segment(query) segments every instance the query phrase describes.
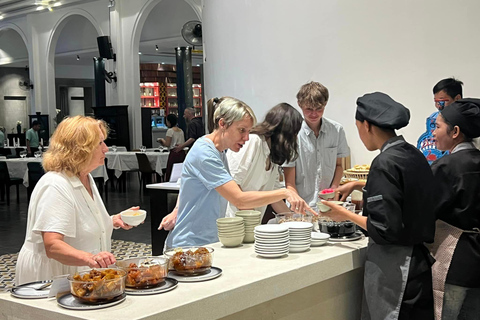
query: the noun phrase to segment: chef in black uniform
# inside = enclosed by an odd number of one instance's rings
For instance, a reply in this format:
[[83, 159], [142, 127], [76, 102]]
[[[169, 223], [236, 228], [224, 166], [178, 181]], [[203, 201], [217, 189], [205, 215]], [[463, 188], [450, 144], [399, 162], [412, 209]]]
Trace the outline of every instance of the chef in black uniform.
[[446, 107], [437, 118], [435, 130], [433, 134], [436, 142], [437, 149], [444, 151], [451, 151], [449, 155], [443, 157], [432, 164], [432, 169], [436, 183], [436, 209], [437, 225], [434, 244], [430, 248], [436, 260], [433, 266], [433, 281], [436, 319], [480, 319], [480, 151], [473, 146], [472, 139], [480, 136], [480, 99], [462, 99]]
[[357, 101], [356, 123], [360, 138], [369, 151], [380, 150], [380, 154], [372, 162], [364, 191], [363, 216], [357, 215], [340, 206], [330, 205], [328, 201], [321, 201], [332, 209], [325, 214], [336, 221], [350, 220], [368, 231], [370, 237], [366, 257], [364, 280], [364, 295], [362, 309], [362, 319], [434, 319], [431, 268], [433, 260], [423, 243], [433, 241], [435, 221], [433, 210], [433, 175], [426, 159], [415, 147], [407, 143], [402, 136], [397, 136], [395, 130], [406, 126], [409, 121], [410, 111], [384, 93], [376, 92], [359, 97]]

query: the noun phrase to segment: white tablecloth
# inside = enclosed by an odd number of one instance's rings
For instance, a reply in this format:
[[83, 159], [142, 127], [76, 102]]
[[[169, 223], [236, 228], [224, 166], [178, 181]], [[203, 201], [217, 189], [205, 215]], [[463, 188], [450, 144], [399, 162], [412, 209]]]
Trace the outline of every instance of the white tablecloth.
[[[117, 146], [116, 149], [117, 147], [117, 151], [122, 152], [127, 152], [127, 148], [124, 146]], [[113, 146], [109, 146], [108, 149], [113, 152], [112, 147]]]
[[[121, 176], [123, 170], [124, 171], [139, 170], [138, 162], [135, 154], [136, 152], [118, 152], [107, 152], [106, 156], [108, 160], [108, 169], [115, 169], [115, 174], [117, 178]], [[169, 153], [167, 152], [145, 152], [148, 158], [153, 169], [160, 175], [162, 175], [162, 169], [166, 169]]]
[[[35, 158], [29, 157], [31, 158], [24, 158], [2, 159], [2, 161], [6, 161], [9, 172], [10, 178], [22, 178], [24, 186], [28, 187], [29, 183], [28, 182], [28, 171], [27, 162], [41, 162], [43, 158]], [[90, 172], [94, 178], [103, 177], [105, 183], [108, 179], [108, 175], [106, 169], [104, 165], [97, 167], [94, 171]]]

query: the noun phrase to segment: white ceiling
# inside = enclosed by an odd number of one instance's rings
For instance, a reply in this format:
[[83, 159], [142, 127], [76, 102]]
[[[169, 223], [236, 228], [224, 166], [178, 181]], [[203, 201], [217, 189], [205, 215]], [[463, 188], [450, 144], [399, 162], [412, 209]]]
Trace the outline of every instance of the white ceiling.
[[[158, 63], [175, 64], [175, 47], [188, 45], [181, 36], [181, 28], [185, 22], [198, 19], [191, 7], [183, 1], [173, 0], [163, 0], [150, 13], [142, 30], [139, 50], [141, 63]], [[71, 65], [93, 67], [93, 57], [99, 56], [96, 41], [97, 34], [95, 29], [87, 19], [79, 16], [71, 18], [62, 31], [57, 44], [55, 61], [55, 65]], [[25, 67], [28, 63], [28, 56], [27, 49], [20, 36], [14, 30], [4, 30], [0, 35], [0, 67]], [[22, 0], [18, 1], [0, 0], [0, 14], [3, 14], [5, 19], [37, 12], [33, 0]], [[202, 64], [202, 54], [193, 54], [193, 65]], [[63, 0], [61, 4], [69, 5], [86, 1], [78, 0]], [[50, 1], [51, 6], [56, 1]]]

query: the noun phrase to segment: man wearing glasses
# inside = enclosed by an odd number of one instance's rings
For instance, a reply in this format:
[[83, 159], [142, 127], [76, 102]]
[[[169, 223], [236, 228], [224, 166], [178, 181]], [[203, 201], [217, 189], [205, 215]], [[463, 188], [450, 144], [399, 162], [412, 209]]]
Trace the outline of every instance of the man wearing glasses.
[[448, 153], [448, 151], [441, 151], [436, 148], [435, 142], [432, 134], [435, 129], [436, 123], [436, 119], [440, 111], [455, 101], [463, 98], [462, 88], [463, 82], [460, 81], [454, 78], [447, 78], [438, 82], [433, 88], [434, 100], [435, 106], [438, 110], [431, 114], [426, 121], [426, 132], [420, 136], [417, 142], [417, 148], [423, 153], [430, 164]]

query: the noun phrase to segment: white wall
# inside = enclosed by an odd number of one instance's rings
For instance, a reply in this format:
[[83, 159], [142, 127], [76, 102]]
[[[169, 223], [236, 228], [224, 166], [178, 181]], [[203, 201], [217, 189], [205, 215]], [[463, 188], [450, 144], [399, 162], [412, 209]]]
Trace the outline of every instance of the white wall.
[[94, 79], [94, 71], [93, 60], [92, 62], [92, 66], [90, 67], [83, 66], [65, 65], [55, 65], [55, 78], [61, 78], [84, 79]]
[[310, 80], [319, 81], [329, 88], [331, 97], [324, 116], [340, 122], [344, 125], [352, 154], [352, 164], [369, 162], [378, 153], [366, 151], [358, 136], [354, 123], [355, 100], [366, 92], [381, 91], [387, 93], [410, 109], [411, 119], [409, 126], [399, 131], [410, 142], [415, 144], [418, 137], [425, 129], [425, 118], [434, 111], [432, 88], [437, 81], [443, 78], [454, 76], [465, 82], [464, 96], [480, 96], [479, 62], [478, 55], [480, 48], [478, 37], [480, 22], [476, 15], [480, 10], [480, 2], [476, 0], [457, 2], [447, 0], [401, 1], [369, 0], [348, 0], [336, 1], [322, 0], [308, 1], [266, 0], [262, 1], [248, 0], [204, 0], [203, 23], [205, 65], [205, 87], [207, 99], [216, 96], [229, 95], [242, 99], [253, 107], [259, 119], [276, 103], [284, 101], [296, 106], [295, 96], [300, 86]]
[[72, 100], [72, 97], [84, 97], [84, 89], [81, 87], [69, 87], [67, 92], [68, 98], [68, 100], [69, 116], [84, 115], [85, 115], [85, 111], [84, 100]]

